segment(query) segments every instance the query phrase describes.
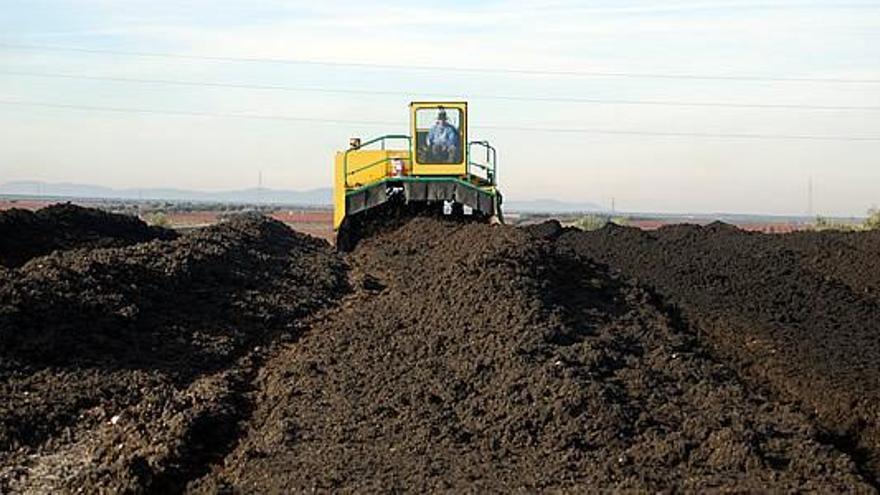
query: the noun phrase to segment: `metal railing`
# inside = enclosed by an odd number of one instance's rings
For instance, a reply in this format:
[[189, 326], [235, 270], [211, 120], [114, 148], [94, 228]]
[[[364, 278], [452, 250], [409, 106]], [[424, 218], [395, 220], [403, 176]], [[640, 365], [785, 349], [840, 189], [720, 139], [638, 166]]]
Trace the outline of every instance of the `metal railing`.
[[407, 141], [406, 149], [411, 161], [411, 137], [407, 135], [383, 135], [360, 144], [357, 148], [349, 148], [344, 155], [344, 164], [343, 171], [345, 179], [345, 186], [349, 188], [348, 178], [352, 175], [390, 161], [392, 157], [386, 157], [372, 163], [360, 167], [354, 170], [349, 171], [348, 157], [350, 152], [360, 150], [367, 146], [380, 143], [380, 150], [386, 150], [386, 141], [393, 140], [403, 140]]
[[[468, 143], [467, 158], [467, 176], [486, 180], [493, 185], [497, 184], [497, 150], [486, 141], [472, 141]], [[406, 140], [406, 159], [412, 163], [412, 139], [410, 135], [385, 135], [366, 141], [356, 148], [350, 148], [344, 153], [343, 168], [346, 187], [352, 187], [349, 183], [349, 177], [358, 173], [389, 162], [399, 157], [385, 157], [371, 163], [360, 166], [353, 170], [349, 170], [349, 153], [378, 143], [382, 151], [387, 149], [386, 141], [397, 140]], [[485, 149], [485, 163], [473, 161], [475, 147]], [[478, 169], [485, 172], [485, 179], [482, 175], [473, 173], [472, 169]]]
[[[486, 179], [494, 186], [497, 182], [497, 152], [495, 148], [490, 145], [488, 141], [472, 141], [468, 143], [468, 168], [467, 172], [469, 176], [474, 176], [479, 177], [481, 176], [471, 173], [471, 167], [486, 171]], [[474, 162], [472, 158], [475, 156], [473, 148], [477, 146], [485, 149], [485, 153], [486, 159], [485, 163]]]

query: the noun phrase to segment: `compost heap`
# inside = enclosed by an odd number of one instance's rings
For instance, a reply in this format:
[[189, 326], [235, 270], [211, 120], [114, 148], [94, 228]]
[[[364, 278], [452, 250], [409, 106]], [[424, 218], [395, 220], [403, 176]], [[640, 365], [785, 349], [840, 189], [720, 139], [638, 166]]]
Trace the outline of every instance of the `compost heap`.
[[0, 270], [0, 484], [0, 491], [68, 491], [79, 488], [142, 491], [174, 490], [204, 473], [235, 437], [239, 420], [247, 415], [252, 378], [260, 364], [260, 347], [299, 332], [302, 318], [336, 300], [346, 287], [345, 266], [325, 242], [294, 232], [278, 222], [262, 218], [239, 218], [168, 241], [160, 240], [119, 248], [61, 251], [32, 259], [16, 270]]
[[746, 232], [717, 222], [704, 227], [690, 225], [670, 226], [651, 232], [611, 225], [594, 232], [567, 231], [558, 243], [606, 265], [657, 292], [664, 301], [674, 306], [718, 356], [723, 356], [739, 374], [762, 384], [784, 399], [796, 402], [800, 409], [815, 414], [826, 440], [853, 455], [877, 478], [880, 473], [880, 269], [880, 232], [801, 232], [777, 236]]
[[192, 492], [554, 490], [812, 490], [826, 492], [873, 491], [875, 481], [857, 453], [831, 440], [827, 429], [800, 402], [753, 378], [739, 361], [720, 351], [652, 289], [642, 289], [591, 260], [577, 235], [552, 224], [526, 229], [419, 218], [374, 232], [343, 257], [327, 245], [264, 218], [240, 218], [177, 238], [106, 249], [57, 252], [0, 273], [0, 385], [0, 491], [106, 490]]
[[17, 267], [34, 257], [48, 254], [55, 250], [65, 250], [78, 248], [119, 247], [155, 239], [172, 239], [177, 235], [171, 230], [149, 226], [134, 217], [109, 213], [101, 210], [66, 203], [52, 205], [34, 212], [22, 209], [12, 209], [0, 212], [0, 265], [8, 267]]

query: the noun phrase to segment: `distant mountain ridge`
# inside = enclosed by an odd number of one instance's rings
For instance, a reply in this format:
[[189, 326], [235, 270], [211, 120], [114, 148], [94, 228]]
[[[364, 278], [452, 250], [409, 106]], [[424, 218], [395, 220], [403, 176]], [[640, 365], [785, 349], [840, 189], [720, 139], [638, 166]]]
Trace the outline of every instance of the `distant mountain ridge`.
[[197, 191], [173, 188], [133, 188], [119, 189], [85, 184], [65, 183], [49, 183], [38, 181], [13, 181], [0, 185], [0, 194], [58, 197], [114, 199], [147, 200], [192, 201], [242, 203], [259, 203], [313, 206], [331, 206], [332, 190], [329, 188], [318, 188], [304, 191], [258, 188], [212, 192]]

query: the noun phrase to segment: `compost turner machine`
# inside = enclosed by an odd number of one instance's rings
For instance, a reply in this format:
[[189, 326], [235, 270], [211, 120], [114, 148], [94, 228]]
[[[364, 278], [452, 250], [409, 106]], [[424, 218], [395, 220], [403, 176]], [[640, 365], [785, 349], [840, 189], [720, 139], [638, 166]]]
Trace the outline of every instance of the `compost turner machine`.
[[363, 141], [359, 138], [351, 138], [348, 150], [336, 152], [334, 182], [334, 229], [337, 234], [337, 247], [348, 250], [360, 238], [367, 223], [414, 215], [441, 215], [486, 222], [502, 222], [501, 195], [497, 188], [496, 150], [486, 141], [468, 141], [467, 102], [412, 102], [410, 106], [410, 135], [386, 135]]

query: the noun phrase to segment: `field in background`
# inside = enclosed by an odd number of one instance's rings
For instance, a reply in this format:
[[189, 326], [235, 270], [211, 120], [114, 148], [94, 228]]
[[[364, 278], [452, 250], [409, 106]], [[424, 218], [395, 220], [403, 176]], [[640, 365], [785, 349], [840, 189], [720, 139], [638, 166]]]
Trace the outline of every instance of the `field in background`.
[[[301, 232], [320, 238], [332, 240], [332, 210], [328, 207], [307, 207], [292, 205], [243, 204], [164, 201], [109, 200], [88, 198], [54, 198], [0, 197], [0, 211], [15, 208], [34, 210], [59, 202], [70, 202], [78, 205], [99, 208], [110, 212], [136, 215], [151, 224], [179, 229], [202, 227], [217, 223], [220, 219], [231, 214], [247, 212], [259, 212], [278, 220]], [[721, 221], [747, 231], [770, 233], [786, 233], [805, 230], [848, 230], [860, 228], [864, 218], [823, 218], [712, 214], [700, 215], [645, 214], [569, 213], [542, 213], [509, 211], [505, 215], [506, 222], [515, 225], [527, 225], [557, 218], [563, 225], [571, 225], [590, 230], [600, 227], [609, 221], [645, 230], [654, 230], [663, 226], [683, 223], [705, 225], [715, 221]]]
[[295, 230], [320, 238], [331, 240], [333, 236], [332, 225], [332, 209], [296, 206], [183, 202], [159, 201], [130, 201], [78, 198], [50, 198], [40, 199], [30, 198], [14, 199], [0, 199], [0, 211], [16, 208], [34, 210], [61, 202], [69, 202], [77, 205], [98, 208], [109, 212], [135, 215], [150, 224], [184, 230], [211, 225], [216, 223], [225, 216], [248, 212], [259, 212], [285, 223]]

